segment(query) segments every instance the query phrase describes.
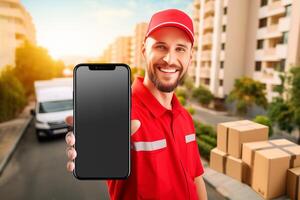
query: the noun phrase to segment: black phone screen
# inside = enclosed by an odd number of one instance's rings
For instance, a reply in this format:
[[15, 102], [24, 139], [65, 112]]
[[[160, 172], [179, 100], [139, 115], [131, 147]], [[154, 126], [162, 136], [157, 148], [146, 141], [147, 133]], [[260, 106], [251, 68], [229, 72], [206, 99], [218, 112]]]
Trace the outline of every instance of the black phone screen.
[[120, 179], [128, 177], [130, 172], [130, 90], [130, 68], [124, 64], [80, 64], [75, 67], [74, 72], [74, 124], [75, 146], [77, 153], [75, 160], [75, 165], [74, 176], [79, 179]]

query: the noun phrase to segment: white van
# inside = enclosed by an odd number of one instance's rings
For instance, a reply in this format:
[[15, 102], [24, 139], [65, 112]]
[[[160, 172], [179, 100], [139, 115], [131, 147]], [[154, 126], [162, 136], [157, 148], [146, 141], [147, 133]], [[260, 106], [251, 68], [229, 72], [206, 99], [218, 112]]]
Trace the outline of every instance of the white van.
[[50, 80], [42, 81], [37, 81], [34, 83], [36, 98], [36, 103], [35, 110], [32, 111], [32, 113], [35, 117], [36, 134], [39, 141], [43, 138], [59, 134], [64, 134], [68, 132], [68, 127], [64, 120], [65, 120], [66, 116], [73, 115], [73, 95], [72, 78], [59, 78]]

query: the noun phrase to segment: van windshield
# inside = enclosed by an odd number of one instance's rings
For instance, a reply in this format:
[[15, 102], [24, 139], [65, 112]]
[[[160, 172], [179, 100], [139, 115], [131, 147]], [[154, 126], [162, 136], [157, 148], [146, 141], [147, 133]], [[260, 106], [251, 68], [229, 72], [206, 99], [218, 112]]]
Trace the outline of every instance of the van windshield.
[[44, 113], [57, 112], [61, 111], [72, 110], [73, 108], [73, 103], [72, 99], [68, 100], [52, 101], [47, 102], [43, 102], [39, 103], [39, 113]]

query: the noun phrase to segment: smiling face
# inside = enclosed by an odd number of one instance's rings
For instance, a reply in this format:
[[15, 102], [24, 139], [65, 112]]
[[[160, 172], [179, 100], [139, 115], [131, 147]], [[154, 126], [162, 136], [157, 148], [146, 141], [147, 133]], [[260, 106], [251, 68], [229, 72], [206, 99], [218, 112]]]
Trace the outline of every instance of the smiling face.
[[183, 78], [186, 73], [192, 57], [192, 44], [185, 32], [178, 28], [174, 27], [164, 27], [159, 29], [152, 33], [146, 40], [144, 46], [143, 44], [142, 52], [147, 64], [146, 71], [146, 76], [152, 81], [156, 88], [162, 92], [172, 92]]

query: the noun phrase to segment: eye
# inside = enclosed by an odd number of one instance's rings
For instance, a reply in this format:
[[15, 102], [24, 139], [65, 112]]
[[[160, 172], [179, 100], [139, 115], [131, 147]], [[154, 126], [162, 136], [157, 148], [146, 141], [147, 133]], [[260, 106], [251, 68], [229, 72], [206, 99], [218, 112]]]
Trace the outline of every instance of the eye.
[[187, 50], [185, 48], [181, 47], [177, 47], [176, 50], [178, 52], [185, 52]]
[[156, 48], [160, 50], [165, 50], [167, 48], [163, 45], [157, 45]]

